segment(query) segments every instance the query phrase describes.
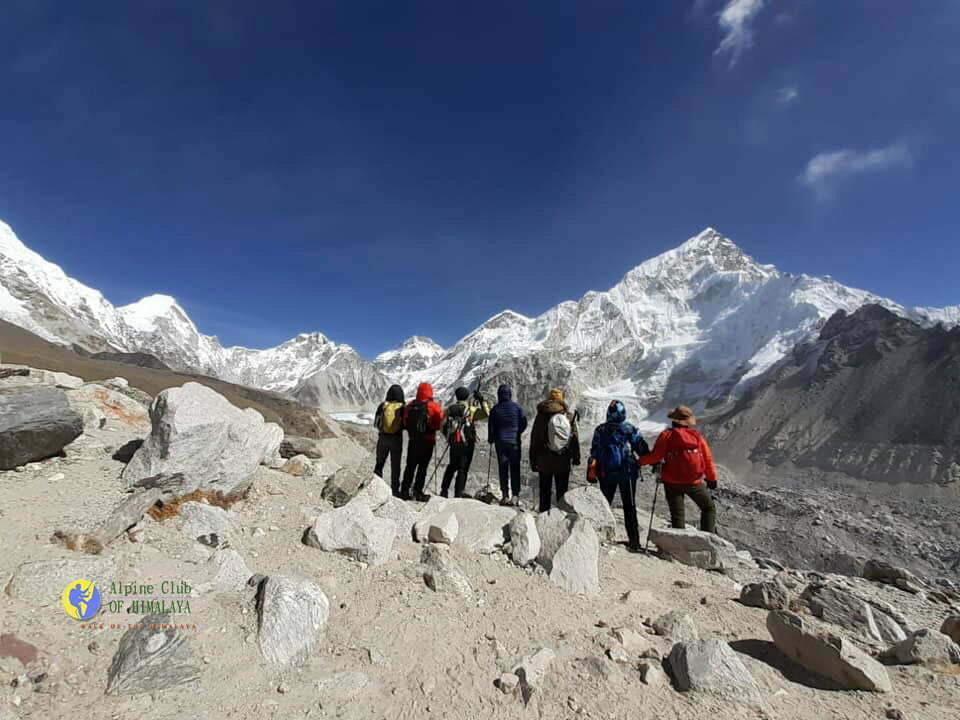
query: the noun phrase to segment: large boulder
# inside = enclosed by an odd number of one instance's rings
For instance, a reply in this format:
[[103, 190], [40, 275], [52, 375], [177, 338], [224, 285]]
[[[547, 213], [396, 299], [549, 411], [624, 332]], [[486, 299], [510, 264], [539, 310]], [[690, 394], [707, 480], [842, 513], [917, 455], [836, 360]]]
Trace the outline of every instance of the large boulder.
[[651, 626], [656, 634], [677, 642], [691, 642], [699, 639], [699, 632], [695, 622], [687, 611], [680, 609], [676, 609], [660, 616], [651, 622]]
[[788, 610], [790, 603], [790, 594], [781, 584], [771, 581], [762, 581], [762, 582], [747, 584], [741, 589], [740, 602], [745, 605], [770, 610]]
[[[847, 629], [868, 642], [882, 644], [897, 642], [906, 638], [906, 633], [894, 620], [856, 595], [833, 585], [815, 583], [806, 587], [800, 598], [806, 603], [814, 616], [827, 622]], [[876, 620], [882, 618], [880, 623]]]
[[473, 499], [462, 498], [450, 499], [434, 496], [420, 511], [420, 519], [416, 524], [414, 533], [419, 543], [428, 541], [429, 528], [434, 517], [447, 511], [452, 512], [457, 518], [458, 530], [454, 544], [471, 551], [483, 554], [490, 554], [504, 545], [508, 538], [508, 527], [517, 511], [509, 507], [491, 506]]
[[200, 677], [200, 670], [188, 643], [188, 635], [177, 628], [173, 616], [169, 614], [153, 614], [144, 617], [124, 633], [109, 668], [106, 691], [107, 695], [127, 695], [155, 692], [196, 680]]
[[240, 410], [216, 392], [198, 383], [189, 382], [181, 387], [168, 388], [159, 394], [149, 410], [153, 429], [122, 473], [129, 486], [142, 479], [163, 473], [182, 473], [191, 487], [222, 492], [227, 496], [245, 492], [252, 482], [253, 473], [268, 454], [276, 438], [275, 431], [265, 423], [262, 416], [253, 409]]
[[515, 563], [523, 567], [533, 563], [540, 551], [541, 544], [534, 516], [530, 513], [524, 512], [516, 515], [511, 521], [508, 527], [511, 546], [511, 557]]
[[137, 433], [147, 433], [151, 427], [150, 417], [147, 409], [141, 404], [122, 393], [99, 384], [90, 383], [67, 391], [68, 402], [84, 419], [85, 429], [99, 428], [103, 422], [112, 421]]
[[352, 500], [370, 479], [372, 474], [368, 468], [354, 467], [342, 467], [329, 477], [321, 492], [321, 497], [336, 507], [342, 507]]
[[282, 427], [276, 423], [265, 423], [264, 431], [265, 437], [265, 446], [264, 453], [260, 463], [275, 469], [281, 469], [284, 465], [284, 458], [281, 457], [279, 449], [284, 436]]
[[551, 569], [554, 556], [569, 536], [572, 530], [576, 516], [558, 508], [554, 508], [547, 512], [539, 514], [536, 520], [536, 527], [540, 542], [540, 548], [536, 561], [549, 572]]
[[264, 581], [260, 589], [259, 608], [259, 628], [258, 637], [260, 651], [267, 661], [276, 665], [285, 665], [306, 659], [316, 647], [327, 622], [329, 614], [329, 601], [321, 589], [311, 581], [279, 576], [271, 576]]
[[549, 578], [553, 584], [571, 593], [595, 595], [600, 593], [599, 576], [599, 558], [600, 542], [597, 533], [590, 522], [579, 517], [575, 522], [569, 536], [553, 557]]
[[569, 490], [564, 494], [558, 503], [558, 507], [568, 512], [575, 514], [591, 523], [602, 541], [613, 541], [616, 534], [616, 519], [604, 495], [596, 485], [587, 485]]
[[922, 583], [909, 571], [903, 568], [896, 567], [884, 561], [873, 559], [865, 563], [862, 574], [865, 579], [892, 585], [902, 590], [915, 594], [922, 590]]
[[55, 455], [84, 431], [82, 417], [70, 407], [64, 391], [53, 387], [40, 386], [0, 389], [0, 470], [10, 469]]
[[368, 506], [371, 510], [375, 512], [381, 509], [394, 499], [390, 488], [383, 479], [375, 475], [369, 474], [368, 478], [361, 486], [359, 490], [353, 498], [348, 504], [358, 504], [362, 503]]
[[705, 692], [742, 703], [759, 704], [762, 700], [760, 688], [739, 657], [726, 642], [718, 639], [708, 639], [676, 643], [668, 656], [667, 662], [679, 690]]
[[397, 527], [393, 520], [377, 517], [366, 503], [359, 501], [320, 515], [308, 530], [304, 540], [307, 545], [329, 552], [336, 552], [371, 565], [380, 565], [389, 561]]
[[374, 510], [374, 515], [378, 517], [392, 520], [396, 526], [398, 539], [402, 542], [413, 542], [413, 528], [420, 518], [420, 514], [412, 509], [411, 505], [397, 498], [391, 496], [379, 507]]
[[733, 544], [714, 534], [692, 529], [654, 528], [650, 531], [649, 538], [663, 554], [681, 563], [707, 570], [715, 570], [722, 571], [738, 567], [742, 562]]
[[927, 629], [923, 629], [915, 632], [905, 639], [894, 645], [880, 656], [880, 661], [892, 664], [951, 664], [960, 663], [960, 647], [948, 636], [941, 632]]
[[890, 692], [891, 683], [886, 670], [882, 665], [843, 637], [818, 633], [807, 625], [800, 616], [786, 611], [771, 611], [768, 615], [766, 624], [776, 646], [785, 655], [814, 674], [830, 680], [842, 689]]

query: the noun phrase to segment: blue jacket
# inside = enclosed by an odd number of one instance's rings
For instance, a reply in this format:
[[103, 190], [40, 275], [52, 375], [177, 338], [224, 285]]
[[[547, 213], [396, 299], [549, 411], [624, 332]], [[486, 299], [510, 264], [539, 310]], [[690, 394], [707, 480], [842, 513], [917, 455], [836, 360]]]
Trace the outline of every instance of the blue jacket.
[[488, 442], [503, 445], [521, 445], [521, 436], [527, 426], [527, 419], [523, 410], [518, 404], [512, 401], [512, 389], [506, 385], [501, 385], [498, 389], [498, 402], [493, 408], [490, 413], [488, 425]]

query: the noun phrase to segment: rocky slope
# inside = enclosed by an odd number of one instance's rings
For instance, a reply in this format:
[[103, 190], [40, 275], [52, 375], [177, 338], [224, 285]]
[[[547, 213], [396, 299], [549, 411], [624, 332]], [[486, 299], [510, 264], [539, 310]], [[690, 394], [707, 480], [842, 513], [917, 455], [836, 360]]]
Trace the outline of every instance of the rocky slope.
[[810, 468], [888, 483], [933, 484], [960, 489], [960, 328], [925, 328], [878, 305], [868, 305], [851, 314], [840, 310], [825, 324], [816, 340], [798, 345], [788, 356], [771, 368], [733, 408], [712, 420], [714, 437], [731, 458], [741, 457], [773, 467], [790, 462], [798, 468]]

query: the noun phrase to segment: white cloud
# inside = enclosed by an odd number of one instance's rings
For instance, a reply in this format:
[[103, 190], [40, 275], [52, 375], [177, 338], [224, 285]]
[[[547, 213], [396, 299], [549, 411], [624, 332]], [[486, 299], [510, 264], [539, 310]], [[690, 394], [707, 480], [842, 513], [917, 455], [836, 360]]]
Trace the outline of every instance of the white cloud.
[[818, 154], [809, 160], [804, 171], [799, 178], [801, 182], [810, 188], [820, 197], [826, 197], [837, 182], [853, 176], [900, 168], [910, 168], [913, 163], [913, 157], [905, 142], [898, 142], [888, 146], [866, 151], [847, 149]]
[[765, 4], [766, 0], [729, 0], [720, 14], [718, 22], [724, 32], [724, 36], [714, 54], [721, 54], [728, 53], [730, 57], [730, 68], [736, 63], [743, 51], [752, 45], [753, 37], [751, 27], [752, 23]]
[[780, 104], [787, 105], [798, 99], [799, 95], [799, 88], [795, 85], [789, 85], [779, 89], [777, 93], [777, 99]]

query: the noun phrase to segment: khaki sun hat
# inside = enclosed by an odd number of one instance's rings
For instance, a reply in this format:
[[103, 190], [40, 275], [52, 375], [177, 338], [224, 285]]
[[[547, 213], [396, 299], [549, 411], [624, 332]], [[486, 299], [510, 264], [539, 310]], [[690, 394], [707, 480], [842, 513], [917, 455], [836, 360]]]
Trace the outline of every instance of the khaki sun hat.
[[693, 412], [689, 407], [681, 405], [677, 407], [668, 414], [667, 417], [677, 423], [684, 426], [691, 427], [697, 425], [697, 420]]

